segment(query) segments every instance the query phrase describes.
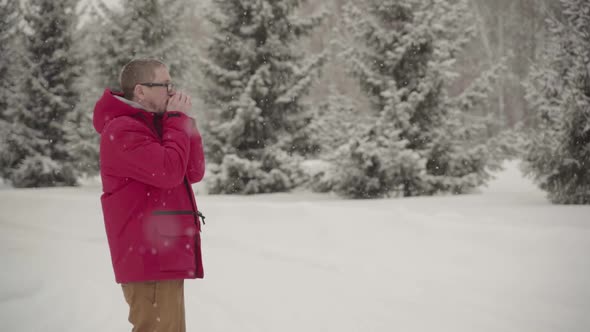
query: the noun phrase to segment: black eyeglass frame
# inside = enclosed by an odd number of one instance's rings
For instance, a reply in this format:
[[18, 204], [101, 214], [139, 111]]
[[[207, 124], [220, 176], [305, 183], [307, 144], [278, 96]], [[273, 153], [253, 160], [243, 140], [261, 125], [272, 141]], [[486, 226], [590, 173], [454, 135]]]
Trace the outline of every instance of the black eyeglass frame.
[[152, 83], [148, 82], [146, 83], [137, 83], [140, 85], [150, 87], [166, 87], [167, 91], [168, 95], [169, 94], [175, 91], [176, 88], [174, 84], [172, 83]]

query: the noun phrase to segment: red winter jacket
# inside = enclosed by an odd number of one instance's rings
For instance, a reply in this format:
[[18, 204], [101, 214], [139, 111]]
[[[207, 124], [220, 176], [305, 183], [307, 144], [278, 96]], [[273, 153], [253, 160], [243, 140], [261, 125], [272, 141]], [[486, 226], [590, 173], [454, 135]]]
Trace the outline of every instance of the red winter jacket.
[[200, 223], [194, 194], [190, 185], [201, 180], [204, 174], [204, 158], [201, 137], [192, 119], [180, 112], [169, 112], [159, 115], [133, 106], [128, 102], [107, 89], [95, 106], [93, 124], [100, 136], [100, 167], [103, 189], [101, 200], [105, 225], [116, 282], [121, 283], [142, 281], [203, 278], [203, 272], [200, 243]]

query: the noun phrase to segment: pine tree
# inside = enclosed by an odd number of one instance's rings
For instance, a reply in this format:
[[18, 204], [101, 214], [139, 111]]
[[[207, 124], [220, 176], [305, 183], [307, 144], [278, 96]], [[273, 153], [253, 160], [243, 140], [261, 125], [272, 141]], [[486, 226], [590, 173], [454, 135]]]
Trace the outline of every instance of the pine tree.
[[96, 65], [96, 60], [94, 52], [94, 47], [97, 43], [99, 36], [96, 32], [99, 20], [98, 12], [94, 6], [85, 6], [81, 11], [81, 15], [87, 15], [88, 19], [74, 34], [74, 45], [76, 52], [80, 54], [79, 69], [80, 75], [76, 80], [76, 86], [79, 92], [79, 101], [72, 112], [68, 113], [64, 127], [66, 133], [67, 147], [74, 157], [73, 164], [77, 177], [81, 178], [96, 175], [99, 169], [98, 159], [99, 149], [99, 137], [96, 133], [92, 121], [93, 109], [97, 98], [104, 88], [99, 85], [99, 74]]
[[362, 103], [339, 91], [332, 85], [328, 96], [314, 107], [314, 117], [309, 127], [310, 140], [316, 144], [316, 154], [310, 157], [305, 164], [310, 165], [308, 180], [309, 187], [316, 192], [329, 192], [334, 190], [334, 186], [338, 181], [339, 175], [334, 173], [334, 164], [339, 164], [342, 152], [338, 149], [350, 142], [351, 137], [360, 137], [374, 124], [375, 118], [366, 112], [362, 112]]
[[121, 68], [128, 62], [135, 58], [155, 58], [161, 60], [168, 66], [172, 79], [181, 89], [194, 93], [196, 89], [195, 84], [194, 71], [196, 52], [189, 39], [186, 27], [194, 15], [194, 3], [187, 0], [129, 0], [121, 3], [122, 9], [110, 9], [102, 1], [98, 3], [97, 14], [92, 23], [96, 31], [94, 53], [94, 68], [98, 72], [100, 87], [109, 87], [115, 90], [119, 89], [118, 79]]
[[311, 141], [318, 145], [314, 149], [322, 156], [326, 156], [328, 161], [335, 150], [346, 144], [351, 137], [359, 136], [368, 128], [372, 125], [374, 121], [369, 114], [360, 113], [361, 103], [348, 96], [341, 93], [333, 87], [329, 89], [330, 93], [314, 108], [314, 119], [308, 129]]
[[18, 107], [18, 94], [21, 84], [19, 72], [23, 67], [20, 61], [19, 46], [23, 44], [18, 42], [19, 38], [18, 30], [22, 16], [20, 9], [18, 0], [0, 0], [0, 60], [0, 77], [3, 77], [0, 81], [0, 178], [9, 178], [12, 170], [10, 167], [14, 157], [10, 152], [9, 141], [8, 139], [11, 134], [13, 119]]
[[483, 121], [473, 121], [471, 112], [484, 103], [492, 81], [497, 75], [499, 68], [491, 68], [487, 76], [479, 80], [457, 97], [449, 97], [445, 85], [456, 77], [453, 67], [457, 55], [473, 35], [473, 22], [466, 0], [428, 1], [371, 0], [361, 8], [349, 2], [345, 8], [345, 19], [356, 42], [344, 55], [349, 59], [351, 74], [356, 77], [370, 101], [370, 106], [379, 119], [360, 137], [353, 138], [342, 150], [338, 167], [339, 182], [336, 186], [336, 191], [346, 196], [361, 198], [371, 198], [391, 195], [412, 196], [433, 194], [439, 192], [463, 193], [485, 182], [490, 177], [485, 168], [490, 158], [484, 141], [475, 141], [478, 132], [484, 130]]
[[561, 0], [562, 13], [561, 18], [552, 17], [549, 21], [549, 39], [539, 62], [533, 68], [526, 86], [528, 103], [535, 114], [536, 128], [531, 134], [525, 159], [525, 168], [543, 190], [547, 191], [550, 200], [555, 203], [566, 204], [586, 204], [590, 202], [590, 143], [590, 3], [583, 0]]
[[25, 3], [24, 17], [26, 25], [24, 43], [24, 61], [28, 68], [24, 75], [20, 107], [14, 112], [13, 123], [7, 140], [9, 149], [2, 154], [9, 159], [4, 163], [10, 171], [9, 178], [13, 185], [19, 187], [27, 187], [76, 185], [76, 179], [72, 164], [73, 157], [67, 147], [67, 141], [64, 129], [64, 121], [78, 101], [78, 95], [74, 86], [78, 68], [76, 55], [72, 51], [72, 36], [75, 26], [75, 9], [78, 2], [72, 0], [59, 2], [38, 0]]
[[17, 74], [19, 53], [17, 49], [18, 43], [18, 28], [22, 19], [18, 0], [0, 0], [0, 60], [0, 77], [3, 77], [0, 81], [0, 121], [8, 121], [15, 105], [14, 99], [17, 92], [18, 82], [18, 75]]
[[203, 92], [203, 100], [217, 114], [206, 130], [210, 137], [208, 143], [208, 157], [211, 163], [208, 184], [210, 193], [250, 194], [285, 191], [295, 186], [299, 172], [297, 166], [298, 160], [313, 150], [313, 146], [308, 139], [306, 128], [311, 120], [309, 109], [301, 99], [308, 93], [314, 77], [325, 60], [323, 55], [307, 56], [298, 48], [300, 40], [321, 23], [322, 15], [305, 18], [296, 17], [296, 11], [304, 1], [294, 0], [213, 0], [214, 11], [208, 16], [215, 31], [208, 46], [208, 54], [202, 65], [207, 83]]

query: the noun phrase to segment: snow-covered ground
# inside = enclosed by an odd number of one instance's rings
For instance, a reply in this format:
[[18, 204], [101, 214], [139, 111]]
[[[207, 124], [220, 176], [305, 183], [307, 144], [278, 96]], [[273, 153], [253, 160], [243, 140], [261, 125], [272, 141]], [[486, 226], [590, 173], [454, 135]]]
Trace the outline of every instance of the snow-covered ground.
[[[281, 331], [330, 331], [521, 332], [590, 331], [590, 206], [558, 206], [549, 204], [542, 193], [520, 175], [513, 162], [495, 181], [475, 195], [423, 198], [370, 200], [342, 200], [330, 195], [298, 194], [263, 195], [251, 197], [198, 196], [199, 204], [208, 218], [203, 234], [206, 279], [186, 282], [188, 331]], [[100, 187], [0, 191], [0, 331], [88, 331], [128, 331], [127, 310], [120, 287], [114, 283], [99, 203]]]

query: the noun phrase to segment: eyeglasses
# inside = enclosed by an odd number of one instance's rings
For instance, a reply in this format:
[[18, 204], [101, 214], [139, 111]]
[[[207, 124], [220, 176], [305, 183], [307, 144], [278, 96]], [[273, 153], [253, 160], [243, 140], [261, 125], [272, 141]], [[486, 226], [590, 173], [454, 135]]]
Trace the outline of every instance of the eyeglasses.
[[172, 83], [139, 83], [139, 85], [141, 85], [149, 87], [166, 87], [168, 95], [176, 91], [176, 86]]

